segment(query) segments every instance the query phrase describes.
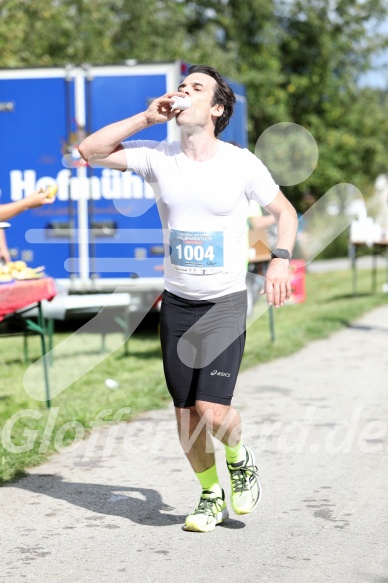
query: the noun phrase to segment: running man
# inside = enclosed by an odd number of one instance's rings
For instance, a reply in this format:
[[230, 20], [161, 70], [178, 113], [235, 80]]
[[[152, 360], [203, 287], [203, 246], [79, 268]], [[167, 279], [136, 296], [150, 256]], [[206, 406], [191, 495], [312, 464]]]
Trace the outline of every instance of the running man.
[[[231, 505], [235, 513], [241, 515], [251, 512], [259, 500], [261, 492], [253, 451], [243, 443], [241, 417], [231, 402], [245, 344], [246, 292], [246, 275], [243, 258], [246, 253], [246, 225], [249, 201], [255, 200], [275, 217], [278, 230], [278, 239], [266, 277], [265, 290], [268, 303], [278, 308], [290, 297], [289, 261], [297, 232], [297, 216], [293, 207], [281, 192], [264, 165], [250, 152], [219, 140], [218, 136], [228, 124], [235, 102], [234, 93], [217, 71], [207, 66], [192, 66], [177, 91], [168, 93], [154, 100], [146, 111], [105, 127], [86, 138], [78, 147], [82, 156], [89, 164], [136, 172], [153, 186], [164, 233], [166, 250], [164, 265], [165, 288], [161, 310], [161, 339], [164, 370], [168, 389], [174, 402], [181, 445], [203, 489], [198, 506], [185, 520], [184, 530], [208, 532], [228, 517], [225, 494], [219, 483], [211, 434], [220, 439], [225, 446], [227, 466], [231, 481]], [[181, 130], [181, 141], [172, 143], [141, 140], [125, 141], [143, 129], [174, 119]], [[190, 98], [191, 106], [187, 109], [172, 109], [175, 96]]]

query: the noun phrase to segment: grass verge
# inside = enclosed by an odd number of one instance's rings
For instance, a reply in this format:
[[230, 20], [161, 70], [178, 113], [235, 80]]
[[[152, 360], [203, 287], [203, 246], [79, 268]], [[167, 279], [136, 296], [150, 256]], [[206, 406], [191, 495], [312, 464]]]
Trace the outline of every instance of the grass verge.
[[[107, 337], [107, 355], [100, 356], [100, 336], [77, 333], [55, 335], [55, 343], [59, 353], [51, 369], [52, 385], [55, 392], [55, 382], [69, 387], [53, 399], [51, 412], [47, 410], [44, 401], [36, 400], [26, 392], [23, 380], [24, 374], [32, 368], [22, 360], [22, 341], [21, 337], [0, 338], [1, 385], [0, 390], [0, 484], [21, 476], [26, 467], [41, 463], [49, 454], [72, 443], [77, 433], [76, 426], [87, 433], [100, 413], [100, 424], [116, 419], [129, 420], [143, 411], [164, 407], [170, 400], [164, 381], [158, 334], [155, 330], [138, 332], [130, 339], [128, 356], [124, 356], [119, 336], [113, 333]], [[326, 337], [372, 309], [387, 302], [388, 297], [382, 293], [370, 294], [370, 271], [359, 272], [358, 297], [351, 297], [351, 276], [349, 271], [307, 275], [307, 298], [304, 304], [290, 305], [275, 312], [276, 342], [271, 344], [267, 314], [256, 320], [252, 318], [247, 334], [247, 340], [242, 369], [293, 353], [311, 341]], [[31, 357], [37, 359], [39, 355], [39, 339], [33, 336], [29, 341]], [[33, 393], [43, 395], [44, 390], [39, 375]], [[113, 390], [106, 387], [105, 382], [110, 377], [120, 385]], [[378, 273], [378, 290], [382, 290], [385, 274], [382, 269]]]

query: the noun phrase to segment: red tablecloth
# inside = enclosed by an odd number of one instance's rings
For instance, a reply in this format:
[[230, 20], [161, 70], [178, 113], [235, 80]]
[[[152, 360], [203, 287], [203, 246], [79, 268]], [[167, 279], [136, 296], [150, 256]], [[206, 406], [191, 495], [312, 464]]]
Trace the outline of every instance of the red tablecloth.
[[56, 294], [56, 290], [54, 281], [51, 277], [46, 277], [41, 279], [22, 281], [16, 281], [11, 284], [0, 284], [0, 322], [7, 315], [30, 305], [41, 301], [45, 299], [50, 301]]

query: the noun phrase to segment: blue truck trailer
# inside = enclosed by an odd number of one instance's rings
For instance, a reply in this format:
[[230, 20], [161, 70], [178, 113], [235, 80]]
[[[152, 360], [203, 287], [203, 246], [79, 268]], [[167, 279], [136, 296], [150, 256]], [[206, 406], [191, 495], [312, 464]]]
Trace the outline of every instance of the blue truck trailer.
[[[171, 63], [138, 64], [130, 62], [124, 65], [25, 69], [0, 69], [0, 174], [1, 204], [19, 200], [38, 188], [56, 184], [58, 189], [56, 203], [31, 210], [12, 219], [12, 226], [7, 231], [7, 241], [13, 260], [20, 259], [34, 267], [44, 265], [47, 273], [72, 294], [122, 291], [131, 292], [132, 311], [147, 312], [163, 289], [163, 248], [161, 226], [152, 190], [139, 176], [132, 172], [90, 168], [79, 157], [77, 146], [85, 136], [110, 123], [144, 110], [153, 99], [169, 91], [176, 91], [189, 66], [179, 61]], [[247, 107], [244, 86], [229, 80], [237, 96], [236, 111], [221, 139], [247, 146]], [[173, 121], [166, 124], [156, 125], [137, 134], [136, 138], [173, 141], [179, 139], [179, 130]]]

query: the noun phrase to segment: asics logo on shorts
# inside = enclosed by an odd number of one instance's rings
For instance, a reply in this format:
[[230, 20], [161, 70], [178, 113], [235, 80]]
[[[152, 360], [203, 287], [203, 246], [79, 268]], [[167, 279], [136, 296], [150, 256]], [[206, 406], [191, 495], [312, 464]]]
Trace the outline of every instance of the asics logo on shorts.
[[222, 372], [216, 371], [218, 370], [214, 370], [209, 374], [212, 376], [216, 375], [219, 376], [230, 377], [230, 374], [228, 373]]

